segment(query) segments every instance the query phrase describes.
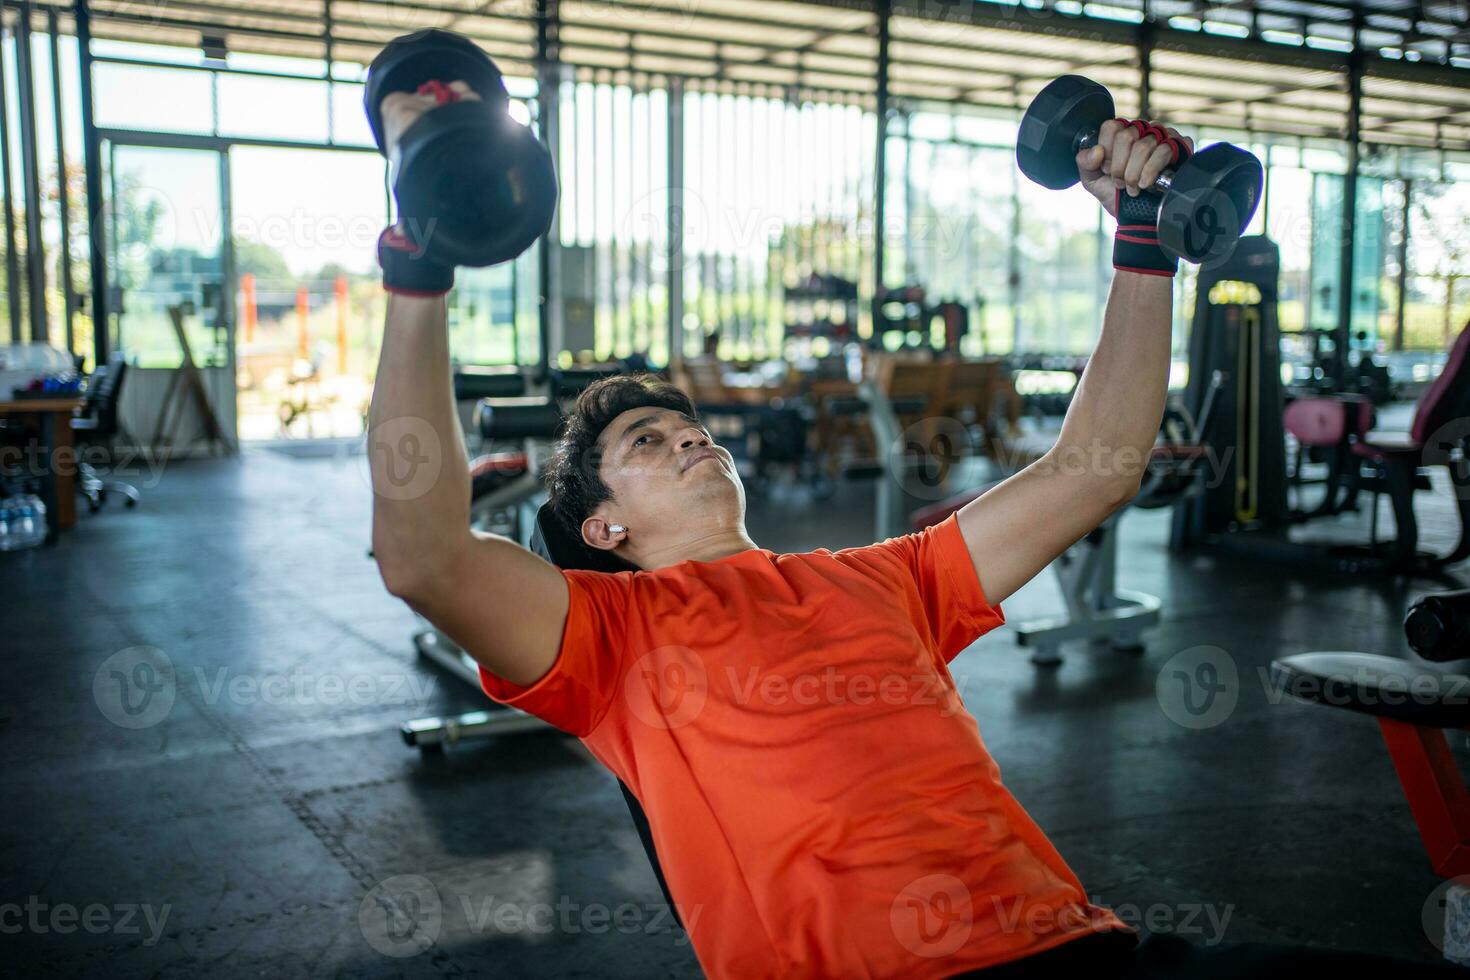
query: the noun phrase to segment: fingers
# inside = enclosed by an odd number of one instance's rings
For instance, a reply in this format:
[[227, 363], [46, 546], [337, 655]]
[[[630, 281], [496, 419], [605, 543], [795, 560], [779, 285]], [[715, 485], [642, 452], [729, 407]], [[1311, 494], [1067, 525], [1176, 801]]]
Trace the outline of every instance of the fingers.
[[1106, 156], [1106, 149], [1099, 144], [1077, 153], [1076, 162], [1079, 173], [1084, 179], [1091, 179], [1099, 175]]
[[481, 96], [468, 86], [468, 84], [462, 81], [453, 81], [449, 83], [448, 88], [461, 98], [459, 99], [480, 100]]
[[1152, 177], [1145, 179], [1144, 174], [1146, 170], [1156, 157], [1162, 160], [1172, 160], [1173, 150], [1166, 144], [1161, 143], [1157, 136], [1151, 133], [1138, 138], [1133, 145], [1123, 173], [1123, 185], [1131, 196], [1150, 189], [1157, 172], [1152, 172]]
[[1176, 165], [1193, 152], [1193, 140], [1185, 137], [1176, 130], [1153, 123], [1114, 120], [1112, 124], [1111, 140], [1106, 146], [1106, 158], [1100, 169], [1112, 178], [1114, 186], [1133, 196], [1151, 190], [1155, 181], [1164, 170]]
[[1118, 126], [1110, 144], [1104, 169], [1113, 179], [1114, 187], [1121, 189], [1127, 186], [1126, 170], [1131, 158], [1134, 145], [1138, 142], [1138, 129], [1134, 125]]
[[1103, 174], [1111, 143], [1120, 124], [1119, 120], [1111, 119], [1104, 122], [1099, 130], [1096, 144], [1092, 147], [1079, 152], [1076, 157], [1076, 163], [1081, 177], [1088, 182], [1094, 181]]
[[1138, 188], [1146, 191], [1152, 188], [1154, 182], [1163, 171], [1174, 163], [1175, 152], [1172, 146], [1165, 144], [1156, 144], [1155, 147], [1143, 160], [1139, 166], [1136, 184]]
[[[385, 127], [391, 144], [426, 112], [448, 101], [470, 100], [478, 101], [482, 98], [464, 81], [456, 80], [444, 85], [432, 83], [415, 92], [392, 92], [385, 96], [380, 105]], [[452, 93], [447, 99], [443, 93]]]

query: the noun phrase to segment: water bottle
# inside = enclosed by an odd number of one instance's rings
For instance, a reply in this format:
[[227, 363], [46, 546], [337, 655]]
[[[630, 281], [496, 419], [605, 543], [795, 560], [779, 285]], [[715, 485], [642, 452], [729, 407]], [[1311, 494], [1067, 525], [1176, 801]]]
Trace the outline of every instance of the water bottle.
[[18, 548], [28, 548], [33, 546], [37, 543], [35, 539], [36, 523], [35, 518], [34, 497], [27, 496], [22, 499], [19, 511], [19, 525], [21, 529], [21, 538], [18, 544]]
[[0, 551], [13, 551], [37, 546], [43, 543], [46, 537], [45, 504], [34, 495], [22, 495], [6, 498], [0, 502]]
[[39, 546], [45, 542], [48, 530], [46, 505], [39, 497], [32, 495], [29, 499], [29, 507], [33, 530], [27, 546], [32, 547]]

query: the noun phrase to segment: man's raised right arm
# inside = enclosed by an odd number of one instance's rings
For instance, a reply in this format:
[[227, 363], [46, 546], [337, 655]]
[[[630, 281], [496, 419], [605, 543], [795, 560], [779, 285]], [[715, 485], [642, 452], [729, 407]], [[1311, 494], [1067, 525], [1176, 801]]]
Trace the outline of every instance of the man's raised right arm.
[[370, 414], [368, 447], [374, 493], [372, 545], [384, 584], [494, 674], [518, 685], [530, 685], [544, 675], [556, 660], [569, 605], [567, 582], [553, 566], [507, 538], [469, 530], [471, 480], [453, 397], [444, 297], [390, 294], [386, 327]]

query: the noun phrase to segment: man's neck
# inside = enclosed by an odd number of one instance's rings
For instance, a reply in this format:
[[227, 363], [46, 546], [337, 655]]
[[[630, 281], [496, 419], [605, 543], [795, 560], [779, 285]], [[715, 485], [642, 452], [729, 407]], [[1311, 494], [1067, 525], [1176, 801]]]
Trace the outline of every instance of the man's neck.
[[644, 570], [650, 571], [687, 561], [709, 562], [758, 548], [746, 532], [743, 526], [729, 528], [722, 528], [694, 538], [684, 538], [667, 546], [637, 555], [636, 563]]

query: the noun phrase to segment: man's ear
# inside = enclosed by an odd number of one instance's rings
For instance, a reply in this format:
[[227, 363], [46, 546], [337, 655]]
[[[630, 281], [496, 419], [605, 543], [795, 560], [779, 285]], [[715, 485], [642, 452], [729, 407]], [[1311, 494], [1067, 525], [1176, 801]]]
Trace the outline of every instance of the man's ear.
[[627, 537], [626, 528], [602, 515], [592, 515], [585, 519], [580, 528], [584, 542], [591, 548], [610, 551], [616, 549]]

